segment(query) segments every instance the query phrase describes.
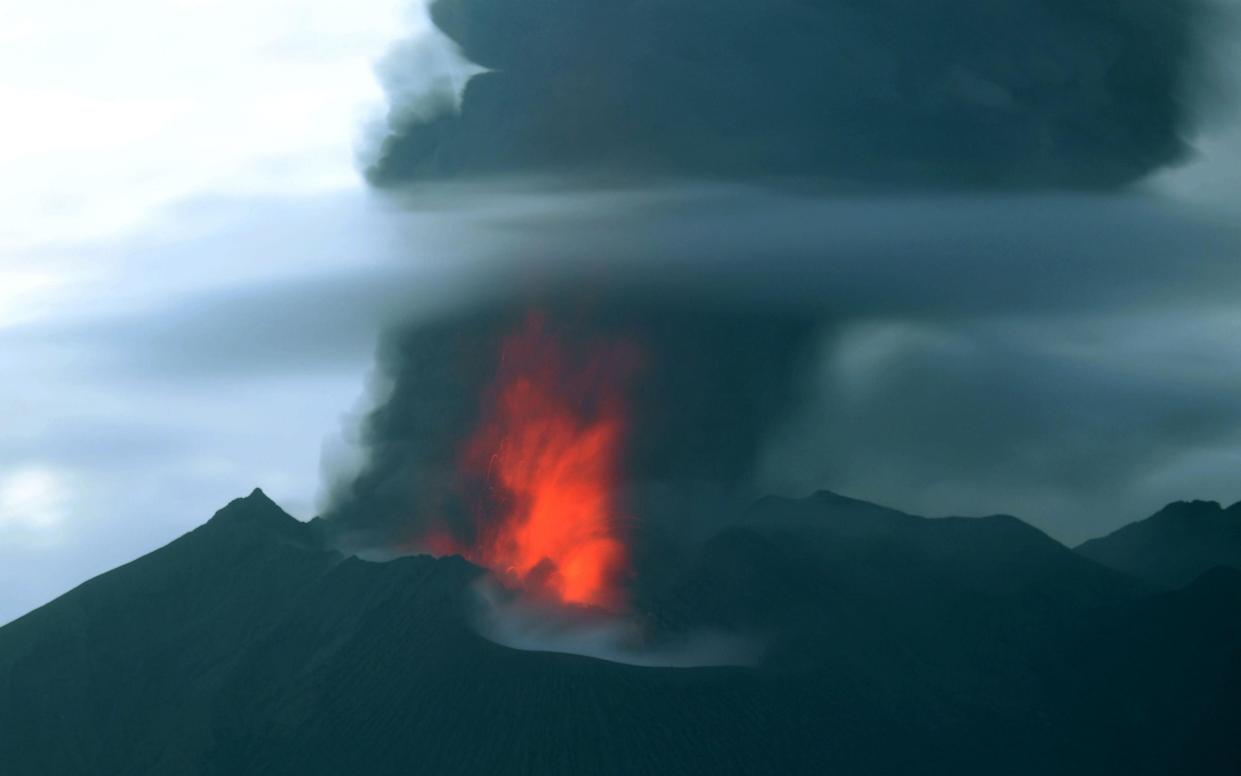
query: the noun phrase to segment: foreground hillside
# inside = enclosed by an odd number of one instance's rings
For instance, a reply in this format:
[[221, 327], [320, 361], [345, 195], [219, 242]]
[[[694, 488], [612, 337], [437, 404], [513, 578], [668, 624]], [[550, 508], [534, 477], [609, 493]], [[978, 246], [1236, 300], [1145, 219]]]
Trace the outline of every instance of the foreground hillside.
[[0, 758], [5, 776], [66, 774], [743, 773], [1222, 773], [1241, 766], [1241, 748], [1234, 736], [1241, 714], [1241, 573], [1217, 570], [1174, 592], [1160, 592], [1070, 551], [1014, 517], [927, 520], [825, 493], [800, 501], [764, 499], [637, 598], [633, 616], [646, 624], [652, 642], [705, 631], [761, 635], [765, 649], [749, 667], [643, 668], [572, 655], [513, 650], [477, 636], [469, 613], [477, 606], [473, 583], [485, 572], [457, 558], [408, 557], [381, 564], [342, 557], [326, 547], [316, 526], [298, 523], [256, 490], [169, 546], [95, 579], [0, 630]]

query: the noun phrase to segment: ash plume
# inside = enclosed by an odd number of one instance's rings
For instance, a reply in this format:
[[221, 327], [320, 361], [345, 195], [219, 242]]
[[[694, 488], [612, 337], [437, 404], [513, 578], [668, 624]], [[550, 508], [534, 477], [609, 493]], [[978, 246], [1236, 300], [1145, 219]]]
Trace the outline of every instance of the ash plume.
[[459, 108], [429, 116], [408, 110], [409, 99], [394, 102], [388, 131], [366, 173], [375, 184], [388, 187], [411, 181], [513, 173], [612, 173], [624, 176], [824, 179], [881, 185], [1108, 189], [1129, 183], [1184, 157], [1194, 118], [1188, 100], [1200, 61], [1199, 36], [1210, 6], [1202, 0], [939, 0], [745, 0], [728, 4], [704, 0], [432, 0], [430, 17], [472, 63], [488, 70], [469, 79]]
[[[947, 0], [941, 3], [828, 1], [759, 3], [437, 0], [429, 7], [435, 24], [477, 68], [457, 103], [393, 90], [388, 131], [366, 173], [395, 207], [437, 213], [440, 226], [412, 236], [411, 251], [468, 279], [383, 337], [377, 371], [385, 390], [359, 427], [363, 466], [334, 483], [326, 516], [342, 544], [355, 550], [434, 551], [467, 546], [482, 532], [476, 501], [492, 484], [463, 468], [463, 446], [486, 417], [505, 337], [533, 309], [571, 352], [601, 341], [629, 341], [642, 353], [642, 367], [630, 385], [619, 499], [633, 565], [632, 600], [655, 600], [698, 546], [764, 491], [838, 487], [925, 512], [985, 490], [969, 474], [946, 480], [944, 471], [994, 476], [1028, 505], [1062, 504], [1085, 494], [1131, 490], [1182, 441], [1216, 446], [1237, 428], [1203, 428], [1192, 390], [1171, 392], [1156, 384], [1131, 408], [1166, 437], [1153, 456], [1131, 456], [1103, 468], [1098, 447], [1061, 444], [1070, 416], [1042, 426], [1028, 419], [1049, 416], [1038, 396], [1003, 384], [1022, 372], [1005, 364], [1037, 362], [1087, 385], [1055, 339], [1078, 317], [1115, 322], [1140, 305], [1227, 304], [1222, 277], [1235, 277], [1236, 229], [1131, 190], [1130, 185], [1185, 158], [1195, 117], [1189, 97], [1203, 57], [1198, 33], [1210, 8], [1197, 0], [1163, 2]], [[1032, 484], [1023, 455], [1070, 449], [1065, 475]], [[890, 365], [891, 352], [938, 359], [923, 373]], [[889, 439], [907, 448], [896, 474], [882, 466]], [[1076, 399], [1127, 411], [1094, 390]], [[986, 429], [956, 422], [986, 408]], [[501, 616], [504, 633], [525, 632]], [[953, 387], [973, 378], [973, 392]]]
[[532, 308], [546, 315], [555, 337], [579, 349], [601, 340], [620, 339], [636, 346], [643, 364], [629, 397], [630, 409], [623, 469], [631, 483], [674, 483], [730, 487], [749, 481], [768, 434], [795, 403], [796, 379], [813, 345], [818, 322], [809, 314], [777, 313], [765, 308], [749, 311], [716, 304], [676, 304], [600, 287], [595, 292], [552, 288], [538, 296], [479, 303], [463, 312], [389, 333], [380, 352], [381, 371], [391, 383], [387, 399], [364, 420], [362, 434], [370, 459], [359, 475], [338, 493], [333, 515], [373, 541], [398, 543], [424, 534], [434, 524], [451, 526], [460, 540], [472, 539], [471, 515], [465, 512], [469, 488], [481, 485], [462, 475], [462, 445], [482, 419], [484, 394], [496, 375], [502, 340]]

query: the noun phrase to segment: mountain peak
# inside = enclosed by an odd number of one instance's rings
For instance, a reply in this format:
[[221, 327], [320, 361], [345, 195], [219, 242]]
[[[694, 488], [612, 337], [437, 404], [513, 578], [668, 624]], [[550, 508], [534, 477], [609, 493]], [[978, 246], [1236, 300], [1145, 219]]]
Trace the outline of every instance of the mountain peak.
[[287, 513], [257, 486], [249, 495], [234, 499], [214, 514], [206, 526], [227, 527], [274, 537], [303, 544], [314, 544], [312, 531], [303, 523]]
[[1129, 524], [1106, 536], [1088, 541], [1077, 548], [1078, 552], [1100, 563], [1169, 588], [1183, 587], [1214, 566], [1241, 568], [1241, 520], [1234, 519], [1241, 511], [1236, 505], [1226, 510], [1216, 501], [1194, 500], [1173, 502], [1145, 520]]
[[1183, 516], [1201, 514], [1211, 514], [1223, 511], [1221, 503], [1211, 500], [1184, 500], [1172, 502], [1159, 511], [1156, 515]]
[[261, 520], [277, 518], [294, 519], [284, 511], [257, 486], [249, 495], [234, 499], [221, 509], [211, 518], [212, 522], [222, 522], [247, 520]]

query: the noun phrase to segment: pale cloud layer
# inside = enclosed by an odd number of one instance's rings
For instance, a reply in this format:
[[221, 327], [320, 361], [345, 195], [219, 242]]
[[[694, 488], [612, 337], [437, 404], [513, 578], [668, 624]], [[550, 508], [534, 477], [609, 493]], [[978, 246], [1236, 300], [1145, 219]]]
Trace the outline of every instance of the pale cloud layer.
[[261, 2], [184, 0], [127, 0], [121, 3], [95, 3], [82, 0], [5, 0], [0, 5], [0, 102], [6, 119], [0, 125], [0, 248], [46, 243], [51, 235], [63, 240], [112, 233], [145, 220], [150, 226], [159, 207], [177, 198], [204, 192], [283, 192], [335, 188], [355, 180], [350, 148], [359, 124], [380, 111], [380, 90], [372, 72], [374, 61], [396, 37], [422, 23], [401, 0], [367, 0], [363, 2], [265, 0]]
[[0, 481], [0, 535], [8, 542], [20, 544], [27, 539], [40, 543], [54, 540], [56, 531], [64, 519], [65, 484], [59, 474], [53, 469], [29, 465], [7, 472]]
[[226, 379], [141, 379], [180, 352], [185, 360], [213, 341], [218, 357], [253, 362], [243, 331], [223, 342], [207, 326], [182, 342], [174, 313], [263, 288], [355, 273], [388, 255], [375, 240], [353, 158], [359, 127], [382, 117], [382, 91], [373, 65], [395, 41], [426, 27], [422, 13], [403, 0], [127, 0], [120, 2], [0, 0], [0, 331], [0, 408], [0, 623], [96, 574], [156, 547], [195, 526], [226, 501], [260, 483], [302, 518], [314, 514], [321, 453], [360, 396], [378, 323], [363, 323], [326, 358], [287, 357], [288, 370], [231, 370]]

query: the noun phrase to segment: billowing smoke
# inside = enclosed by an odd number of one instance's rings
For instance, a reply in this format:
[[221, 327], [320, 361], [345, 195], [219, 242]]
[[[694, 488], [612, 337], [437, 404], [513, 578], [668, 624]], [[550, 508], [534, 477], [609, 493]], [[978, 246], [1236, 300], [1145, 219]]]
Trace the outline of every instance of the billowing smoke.
[[[1016, 365], [1044, 363], [1043, 372], [1072, 374], [1084, 367], [1039, 347], [1044, 332], [1063, 338], [1098, 315], [1097, 324], [1116, 327], [1136, 308], [1228, 307], [1237, 238], [1234, 228], [1138, 196], [906, 197], [812, 197], [760, 191], [685, 187], [676, 193], [521, 189], [503, 195], [512, 212], [489, 206], [450, 217], [460, 241], [443, 258], [467, 268], [475, 289], [454, 289], [445, 304], [423, 290], [413, 298], [412, 323], [388, 331], [378, 352], [381, 396], [358, 430], [366, 459], [360, 473], [337, 483], [329, 515], [361, 546], [415, 545], [431, 529], [448, 523], [457, 541], [469, 541], [474, 526], [462, 456], [482, 420], [499, 371], [503, 341], [532, 310], [544, 313], [554, 338], [581, 353], [596, 343], [623, 340], [640, 349], [643, 365], [627, 386], [628, 426], [623, 465], [632, 505], [627, 514], [647, 528], [652, 510], [671, 510], [677, 528], [698, 531], [708, 494], [731, 489], [738, 500], [789, 479], [802, 491], [880, 480], [876, 457], [902, 461], [903, 476], [916, 483], [921, 471], [958, 471], [956, 499], [944, 497], [946, 510], [977, 489], [967, 473], [1002, 464], [1012, 446], [1079, 450], [1049, 436], [1056, 425], [1030, 423], [1049, 409]], [[894, 331], [891, 349], [907, 341], [949, 348], [913, 378], [910, 364], [887, 365], [881, 340], [859, 351], [856, 333]], [[1172, 431], [1205, 406], [1183, 387], [1168, 405], [1133, 406], [1133, 428]], [[1056, 388], [1067, 408], [1087, 399], [1062, 422], [1077, 425], [1076, 415], [1114, 418], [1120, 404], [1077, 378]], [[1083, 447], [1072, 478], [1113, 493], [1120, 477], [1141, 477], [1141, 470], [1096, 476], [1100, 454]], [[872, 382], [847, 390], [823, 386], [825, 368]], [[991, 430], [1018, 429], [1024, 437], [996, 438], [977, 425], [985, 408]], [[906, 492], [897, 476], [887, 472], [879, 498]], [[972, 388], [943, 388], [949, 368]], [[772, 473], [772, 437], [787, 441]], [[1125, 441], [1133, 452], [1154, 450], [1151, 439]], [[902, 450], [875, 449], [884, 440], [901, 440]], [[975, 353], [1003, 354], [979, 364]], [[1045, 469], [1031, 475], [1052, 487]], [[991, 509], [1019, 507], [1001, 499]]]
[[471, 61], [489, 70], [469, 80], [459, 109], [428, 117], [394, 105], [389, 133], [367, 173], [376, 184], [502, 173], [606, 173], [738, 178], [775, 177], [926, 186], [973, 186], [1106, 188], [1125, 184], [1184, 156], [1190, 111], [1187, 98], [1199, 52], [1195, 42], [1207, 7], [1203, 0], [802, 0], [432, 0], [431, 18]]
[[[585, 574], [560, 535], [520, 536], [503, 522], [558, 499], [505, 473], [526, 466], [511, 438], [512, 409], [498, 422], [496, 406], [506, 386], [539, 391], [530, 418], [540, 442], [561, 414], [586, 434], [623, 416], [615, 465], [577, 480], [612, 483], [605, 517], [583, 542], [624, 541], [624, 565], [608, 550], [607, 573], [620, 576], [628, 607], [658, 599], [699, 544], [783, 475], [832, 481], [834, 472], [902, 490], [890, 475], [849, 464], [851, 446], [872, 456], [871, 439], [914, 439], [945, 470], [960, 448], [978, 460], [997, 459], [976, 434], [947, 450], [890, 423], [895, 415], [857, 399], [889, 393], [824, 382], [859, 352], [853, 332], [969, 332], [1056, 315], [1123, 312], [1152, 299], [1207, 298], [1231, 265], [1235, 231], [1119, 189], [1184, 158], [1193, 117], [1187, 98], [1200, 54], [1194, 38], [1206, 8], [1196, 0], [945, 0], [786, 0], [709, 3], [704, 0], [434, 0], [431, 18], [470, 61], [485, 69], [439, 111], [396, 89], [388, 129], [367, 174], [402, 208], [434, 204], [459, 233], [434, 260], [459, 267], [472, 281], [386, 334], [378, 355], [383, 394], [360, 426], [365, 465], [335, 486], [328, 516], [342, 542], [359, 549], [460, 552], [529, 587], [563, 590]], [[479, 625], [500, 640], [546, 649], [589, 632], [602, 650], [643, 662], [626, 624], [551, 624], [530, 600], [492, 607]], [[513, 369], [509, 341], [533, 315], [566, 368], [550, 376]], [[968, 415], [959, 393], [919, 397], [910, 407]], [[910, 396], [944, 382], [891, 369]], [[592, 367], [623, 351], [631, 369]], [[535, 545], [556, 546], [541, 563], [523, 560]], [[932, 427], [954, 432], [970, 428], [947, 418]], [[999, 412], [1029, 418], [1028, 408], [1012, 404]], [[844, 369], [873, 376], [873, 363]], [[561, 600], [610, 601], [593, 593]]]
[[460, 313], [390, 333], [380, 353], [381, 369], [391, 382], [388, 398], [365, 420], [364, 439], [370, 454], [368, 466], [339, 495], [335, 513], [369, 541], [405, 543], [448, 528], [458, 542], [474, 539], [473, 515], [468, 510], [471, 490], [481, 486], [463, 465], [466, 442], [485, 419], [488, 392], [501, 370], [505, 337], [521, 328], [523, 318], [533, 311], [544, 317], [551, 337], [580, 353], [602, 342], [624, 342], [633, 348], [640, 363], [626, 393], [626, 429], [621, 467], [629, 484], [656, 487], [669, 484], [728, 488], [748, 482], [767, 437], [798, 398], [795, 377], [805, 366], [818, 324], [809, 313], [780, 313], [763, 306], [747, 310], [683, 294], [661, 299], [656, 289], [620, 291], [614, 285], [545, 286], [541, 294], [478, 303]]

